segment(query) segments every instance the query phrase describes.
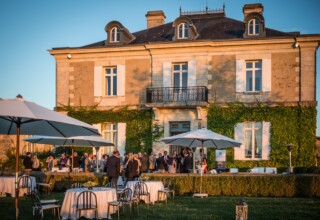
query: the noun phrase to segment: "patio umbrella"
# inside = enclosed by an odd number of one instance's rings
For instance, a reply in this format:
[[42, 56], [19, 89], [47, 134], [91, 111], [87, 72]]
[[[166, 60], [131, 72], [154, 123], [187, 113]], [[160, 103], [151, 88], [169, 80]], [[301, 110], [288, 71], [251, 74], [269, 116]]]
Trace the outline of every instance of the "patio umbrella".
[[[191, 148], [202, 147], [202, 153], [203, 151], [203, 147], [220, 149], [232, 147], [239, 147], [242, 143], [233, 139], [214, 132], [209, 130], [205, 128], [201, 128], [203, 129], [199, 129], [192, 131], [164, 138], [161, 140], [167, 144], [182, 146], [190, 147]], [[200, 186], [200, 192], [199, 194], [195, 194], [192, 196], [197, 196], [201, 197], [206, 196], [208, 195], [206, 194], [201, 193], [202, 189], [202, 173], [201, 171]], [[203, 155], [202, 158], [203, 160]]]
[[101, 146], [114, 146], [114, 144], [110, 142], [99, 136], [83, 136], [61, 137], [41, 136], [35, 136], [28, 138], [27, 138], [23, 140], [31, 143], [46, 144], [52, 145], [67, 146], [71, 146], [72, 148], [72, 153], [71, 157], [73, 162], [74, 146], [91, 146], [96, 148], [97, 154], [97, 167], [96, 171], [98, 172], [98, 153]]
[[20, 94], [16, 99], [0, 99], [0, 134], [11, 135], [16, 134], [17, 141], [16, 154], [16, 181], [15, 185], [16, 191], [15, 201], [16, 215], [17, 219], [19, 215], [18, 202], [18, 175], [19, 171], [18, 160], [19, 154], [20, 134], [57, 136], [68, 137], [66, 136], [87, 135], [100, 135], [97, 129], [90, 125], [80, 121], [48, 109], [40, 106], [32, 102], [25, 101]]

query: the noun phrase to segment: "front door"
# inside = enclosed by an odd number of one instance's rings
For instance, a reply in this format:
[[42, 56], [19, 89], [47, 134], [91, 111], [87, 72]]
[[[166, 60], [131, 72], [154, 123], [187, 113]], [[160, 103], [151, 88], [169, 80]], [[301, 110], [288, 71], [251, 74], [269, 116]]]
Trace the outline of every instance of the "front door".
[[[169, 122], [170, 130], [169, 129], [170, 135], [171, 136], [172, 136], [183, 133], [191, 131], [190, 130], [190, 121], [171, 121], [173, 122]], [[175, 150], [178, 154], [183, 150], [187, 148], [183, 146], [171, 145], [169, 154], [172, 155]]]

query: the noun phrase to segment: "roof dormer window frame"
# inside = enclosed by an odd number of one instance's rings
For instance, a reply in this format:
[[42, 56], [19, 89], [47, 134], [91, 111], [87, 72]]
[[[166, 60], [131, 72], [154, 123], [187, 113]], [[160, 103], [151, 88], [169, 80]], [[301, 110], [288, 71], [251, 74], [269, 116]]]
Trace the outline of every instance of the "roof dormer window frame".
[[187, 39], [189, 38], [189, 34], [190, 30], [188, 29], [190, 29], [188, 24], [184, 22], [183, 22], [179, 24], [178, 27], [178, 39]]
[[112, 29], [111, 27], [110, 34], [110, 43], [119, 43], [121, 38], [121, 32], [119, 27], [115, 26]]
[[260, 35], [261, 27], [260, 27], [261, 25], [260, 20], [256, 18], [252, 18], [254, 19], [250, 19], [248, 23], [248, 35]]
[[180, 16], [173, 22], [172, 26], [174, 29], [174, 35], [172, 39], [174, 41], [185, 41], [196, 40], [199, 36], [199, 34], [196, 27], [193, 23], [191, 19], [185, 16]]
[[245, 38], [257, 38], [264, 37], [266, 36], [265, 25], [264, 17], [261, 14], [257, 13], [251, 13], [246, 15], [244, 20], [245, 30], [243, 36]]

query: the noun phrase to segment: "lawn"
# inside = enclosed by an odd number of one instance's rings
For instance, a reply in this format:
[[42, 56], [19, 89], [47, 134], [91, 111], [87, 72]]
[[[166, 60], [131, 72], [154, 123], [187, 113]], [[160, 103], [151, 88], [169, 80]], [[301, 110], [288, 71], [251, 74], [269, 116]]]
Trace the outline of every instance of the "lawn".
[[[169, 200], [167, 205], [163, 202], [148, 206], [144, 204], [139, 206], [140, 213], [139, 217], [136, 211], [130, 217], [128, 212], [119, 218], [124, 219], [182, 219], [186, 220], [191, 219], [235, 219], [235, 204], [239, 201], [240, 197], [224, 197], [194, 198], [187, 196], [176, 196], [174, 201]], [[249, 219], [320, 219], [320, 198], [268, 198], [244, 197], [244, 199], [247, 203], [249, 208]], [[7, 220], [11, 219], [15, 219], [14, 199], [10, 197], [0, 197], [0, 207], [1, 219]], [[19, 199], [20, 215], [19, 219], [24, 220], [33, 219], [32, 214], [32, 203], [30, 197], [23, 197]], [[54, 198], [59, 199], [62, 205], [64, 194], [62, 193], [53, 193], [50, 195], [42, 195], [42, 199]], [[53, 219], [50, 211], [45, 212], [45, 219]], [[117, 215], [112, 215], [113, 219], [117, 219]]]

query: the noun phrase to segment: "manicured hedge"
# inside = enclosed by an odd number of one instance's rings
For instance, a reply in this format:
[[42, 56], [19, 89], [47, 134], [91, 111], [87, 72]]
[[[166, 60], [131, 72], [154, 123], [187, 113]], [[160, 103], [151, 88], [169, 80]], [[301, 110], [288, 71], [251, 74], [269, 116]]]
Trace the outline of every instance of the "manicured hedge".
[[[299, 196], [308, 197], [320, 197], [320, 175], [250, 175], [246, 176], [234, 175], [203, 175], [202, 182], [202, 192], [207, 193], [212, 196], [242, 196], [265, 197], [295, 197]], [[200, 175], [189, 175], [165, 176], [146, 174], [141, 179], [152, 180], [159, 180], [165, 182], [170, 179], [174, 184], [175, 190], [177, 195], [188, 195], [200, 191]]]

